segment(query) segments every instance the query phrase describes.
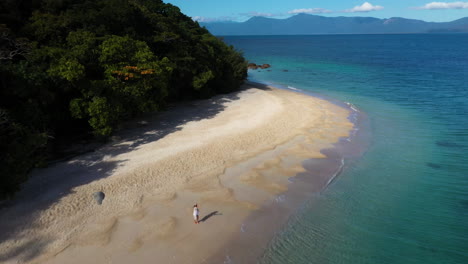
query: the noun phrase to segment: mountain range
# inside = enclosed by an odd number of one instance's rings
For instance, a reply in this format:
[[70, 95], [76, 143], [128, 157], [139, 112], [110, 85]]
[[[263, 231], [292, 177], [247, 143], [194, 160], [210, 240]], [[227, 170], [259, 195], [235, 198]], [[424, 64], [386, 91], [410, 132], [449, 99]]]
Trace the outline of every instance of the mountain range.
[[206, 27], [213, 35], [298, 35], [321, 34], [386, 34], [409, 33], [468, 33], [468, 17], [463, 18], [449, 22], [428, 22], [419, 20], [394, 17], [387, 19], [382, 19], [370, 17], [328, 17], [306, 14], [300, 14], [284, 19], [277, 19], [262, 17], [253, 17], [244, 22], [200, 22], [200, 25]]

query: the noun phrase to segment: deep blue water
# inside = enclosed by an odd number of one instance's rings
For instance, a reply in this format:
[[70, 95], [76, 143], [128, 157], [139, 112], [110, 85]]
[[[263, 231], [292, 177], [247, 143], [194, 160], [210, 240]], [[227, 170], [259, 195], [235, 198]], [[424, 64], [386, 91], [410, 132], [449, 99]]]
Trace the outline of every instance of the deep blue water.
[[370, 146], [362, 158], [348, 164], [335, 182], [311, 201], [306, 201], [283, 229], [279, 231], [260, 260], [261, 263], [468, 263], [468, 34], [423, 34], [419, 35], [342, 35], [320, 36], [272, 36], [224, 37], [225, 41], [243, 52], [247, 59], [258, 64], [272, 64], [271, 70], [249, 71], [249, 79], [310, 91], [353, 104], [369, 115], [371, 131]]

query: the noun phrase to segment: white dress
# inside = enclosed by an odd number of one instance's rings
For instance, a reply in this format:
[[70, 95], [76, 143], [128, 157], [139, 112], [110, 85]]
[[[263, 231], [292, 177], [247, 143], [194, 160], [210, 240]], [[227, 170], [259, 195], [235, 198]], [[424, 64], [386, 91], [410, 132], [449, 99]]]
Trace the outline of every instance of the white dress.
[[199, 211], [198, 207], [194, 207], [193, 212], [193, 216], [196, 221], [198, 214], [199, 216]]

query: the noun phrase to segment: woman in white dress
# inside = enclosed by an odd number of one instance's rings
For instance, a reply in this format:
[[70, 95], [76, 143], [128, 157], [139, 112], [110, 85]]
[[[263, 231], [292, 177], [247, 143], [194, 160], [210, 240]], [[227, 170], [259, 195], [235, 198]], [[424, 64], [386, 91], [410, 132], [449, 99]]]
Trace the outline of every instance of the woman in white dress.
[[199, 222], [199, 209], [197, 204], [196, 203], [193, 207], [193, 215], [195, 224], [198, 224]]

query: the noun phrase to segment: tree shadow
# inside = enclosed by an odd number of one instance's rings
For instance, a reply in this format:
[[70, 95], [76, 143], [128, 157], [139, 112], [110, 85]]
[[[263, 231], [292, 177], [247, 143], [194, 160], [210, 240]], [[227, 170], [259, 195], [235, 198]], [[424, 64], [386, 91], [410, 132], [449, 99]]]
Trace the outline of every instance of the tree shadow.
[[43, 240], [36, 239], [32, 239], [19, 246], [14, 248], [9, 251], [4, 253], [0, 253], [0, 262], [5, 262], [14, 258], [15, 258], [21, 262], [27, 262], [34, 259], [35, 257], [39, 256], [47, 245], [52, 242], [50, 239], [41, 239]]
[[204, 216], [199, 222], [204, 222], [206, 221], [213, 216], [218, 215], [223, 215], [217, 211], [214, 211], [210, 213], [209, 214]]
[[[170, 134], [181, 130], [186, 123], [190, 122], [213, 118], [226, 108], [226, 103], [239, 99], [239, 93], [247, 88], [258, 85], [248, 84], [237, 92], [218, 96], [205, 100], [194, 101], [171, 105], [167, 111], [150, 114], [128, 122], [120, 131], [116, 132], [114, 141], [98, 148], [91, 152], [74, 157], [67, 161], [59, 162], [53, 164], [47, 168], [35, 170], [15, 198], [3, 204], [0, 210], [0, 246], [5, 242], [11, 239], [26, 239], [23, 235], [25, 231], [43, 226], [39, 219], [40, 213], [49, 208], [61, 199], [74, 192], [74, 188], [105, 178], [112, 174], [128, 160], [109, 160], [118, 155], [136, 150], [143, 145], [156, 141]], [[37, 237], [37, 241], [41, 243], [40, 247], [21, 246], [9, 248], [7, 252], [0, 252], [0, 262], [18, 257], [20, 253], [25, 256], [29, 255], [26, 251], [30, 251], [32, 258], [39, 255], [52, 241], [44, 237]], [[201, 221], [205, 221], [218, 213], [214, 212], [204, 217]], [[95, 202], [91, 196], [88, 202], [93, 203]], [[260, 89], [268, 89], [270, 88], [261, 86]]]

